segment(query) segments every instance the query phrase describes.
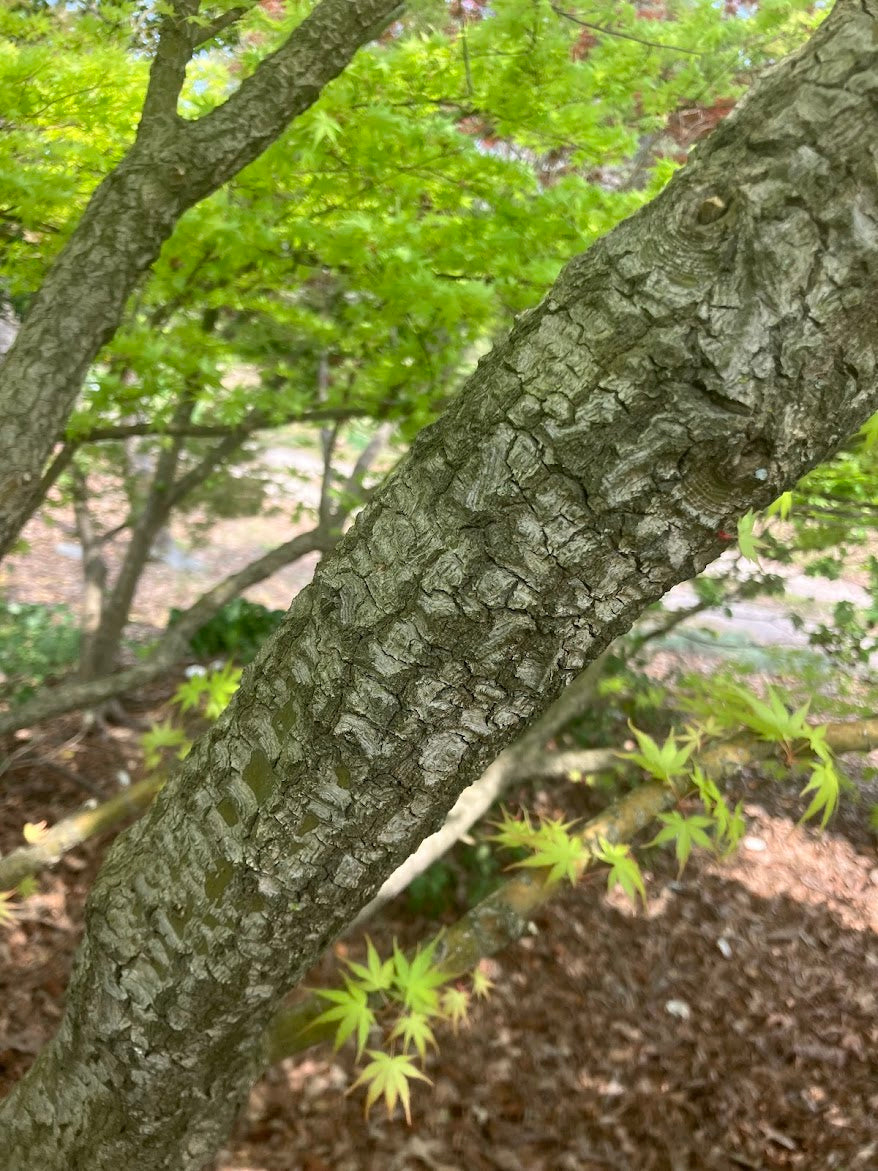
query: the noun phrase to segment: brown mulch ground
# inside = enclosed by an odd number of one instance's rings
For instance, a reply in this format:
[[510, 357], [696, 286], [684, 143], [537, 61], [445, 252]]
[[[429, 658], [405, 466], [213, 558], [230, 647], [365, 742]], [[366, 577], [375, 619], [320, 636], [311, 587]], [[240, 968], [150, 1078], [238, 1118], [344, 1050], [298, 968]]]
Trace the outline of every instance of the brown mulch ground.
[[[655, 856], [648, 912], [637, 912], [593, 883], [568, 892], [540, 914], [529, 937], [492, 963], [496, 990], [457, 1037], [445, 1032], [427, 1068], [436, 1086], [415, 1088], [413, 1127], [376, 1111], [365, 1121], [360, 1096], [344, 1096], [354, 1077], [350, 1055], [317, 1050], [278, 1066], [257, 1086], [216, 1171], [475, 1171], [486, 1169], [673, 1171], [793, 1168], [878, 1169], [878, 858], [856, 810], [825, 835], [793, 825], [798, 806], [792, 793], [752, 781], [744, 791], [751, 820], [746, 846], [723, 866], [697, 858], [679, 882], [665, 856]], [[84, 896], [105, 847], [91, 842], [41, 880], [41, 892], [26, 904], [23, 918], [0, 937], [0, 1091], [21, 1075], [58, 1022], [66, 975], [81, 927]], [[83, 799], [69, 780], [37, 764], [22, 764], [0, 793], [0, 852], [17, 845], [22, 821], [56, 820]], [[117, 770], [131, 766], [133, 747], [128, 730], [75, 742], [75, 716], [43, 729], [33, 754], [67, 754], [67, 767], [111, 792]], [[396, 903], [370, 929], [380, 949], [396, 935], [407, 944], [428, 933], [427, 924]], [[333, 980], [334, 959], [329, 955], [310, 981]], [[143, 706], [162, 700], [158, 691]]]

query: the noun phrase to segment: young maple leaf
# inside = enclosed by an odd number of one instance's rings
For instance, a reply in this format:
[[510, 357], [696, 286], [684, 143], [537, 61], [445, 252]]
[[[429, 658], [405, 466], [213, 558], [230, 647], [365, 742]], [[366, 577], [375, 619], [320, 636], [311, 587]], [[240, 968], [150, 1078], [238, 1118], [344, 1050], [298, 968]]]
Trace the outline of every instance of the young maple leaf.
[[399, 1100], [402, 1104], [407, 1123], [411, 1126], [410, 1093], [410, 1080], [417, 1079], [432, 1084], [430, 1079], [414, 1065], [412, 1059], [404, 1054], [391, 1055], [379, 1050], [369, 1050], [369, 1056], [373, 1058], [349, 1089], [348, 1093], [362, 1085], [366, 1086], [365, 1112], [367, 1117], [371, 1108], [378, 1099], [384, 1097], [389, 1118]]

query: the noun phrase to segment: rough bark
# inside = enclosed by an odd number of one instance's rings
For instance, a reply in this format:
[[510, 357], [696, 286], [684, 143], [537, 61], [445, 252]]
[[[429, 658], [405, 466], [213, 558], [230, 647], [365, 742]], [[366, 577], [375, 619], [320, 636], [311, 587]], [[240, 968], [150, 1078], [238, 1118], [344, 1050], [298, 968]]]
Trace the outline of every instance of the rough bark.
[[196, 121], [183, 121], [176, 109], [186, 64], [203, 31], [183, 16], [168, 18], [153, 65], [140, 128], [132, 148], [95, 191], [85, 214], [48, 275], [0, 368], [0, 418], [4, 419], [0, 455], [0, 556], [6, 553], [39, 499], [44, 465], [71, 410], [89, 365], [117, 328], [127, 299], [144, 272], [150, 267], [184, 211], [217, 189], [265, 150], [293, 120], [314, 102], [324, 86], [342, 71], [358, 48], [381, 30], [399, 8], [398, 0], [322, 0], [280, 49], [268, 57], [224, 104]]
[[724, 548], [724, 533], [747, 507], [763, 507], [878, 409], [874, 307], [878, 293], [878, 117], [878, 3], [843, 0], [803, 52], [773, 70], [657, 200], [570, 264], [547, 296], [484, 361], [449, 412], [427, 431], [293, 605], [281, 627], [246, 673], [235, 702], [192, 752], [143, 820], [119, 839], [96, 882], [60, 1031], [1, 1111], [0, 1166], [54, 1171], [201, 1168], [222, 1139], [248, 1087], [267, 1059], [264, 1037], [280, 998], [445, 813], [485, 764], [649, 603], [702, 568]]
[[[479, 821], [513, 781], [539, 776], [546, 759], [550, 759], [545, 744], [589, 704], [599, 680], [603, 664], [602, 657], [593, 662], [564, 690], [547, 711], [493, 761], [476, 781], [461, 793], [439, 830], [425, 838], [416, 849], [385, 881], [376, 895], [359, 913], [351, 928], [355, 928], [374, 916], [385, 904], [398, 896], [431, 865], [442, 857]], [[3, 864], [0, 860], [0, 878]]]

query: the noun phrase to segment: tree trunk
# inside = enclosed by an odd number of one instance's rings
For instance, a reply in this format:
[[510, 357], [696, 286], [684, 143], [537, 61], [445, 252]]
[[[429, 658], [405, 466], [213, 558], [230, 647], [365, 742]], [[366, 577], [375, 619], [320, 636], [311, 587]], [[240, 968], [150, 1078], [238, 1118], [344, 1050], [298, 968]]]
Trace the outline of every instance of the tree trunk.
[[183, 121], [176, 108], [187, 60], [194, 50], [199, 28], [193, 24], [191, 48], [181, 47], [179, 28], [163, 34], [152, 69], [147, 99], [136, 141], [126, 156], [97, 188], [80, 223], [56, 261], [0, 367], [0, 414], [4, 427], [0, 458], [0, 557], [7, 552], [30, 513], [39, 504], [43, 467], [71, 410], [90, 364], [118, 327], [127, 298], [156, 258], [184, 211], [220, 187], [265, 150], [347, 64], [360, 45], [379, 32], [398, 8], [398, 0], [322, 0], [282, 47], [263, 62], [226, 103], [196, 121]]
[[143, 1171], [202, 1168], [223, 1139], [248, 1088], [267, 1060], [266, 1029], [281, 997], [446, 812], [488, 761], [654, 599], [713, 560], [744, 509], [762, 507], [835, 449], [878, 405], [874, 308], [878, 294], [878, 195], [873, 162], [878, 147], [876, 3], [842, 1], [803, 52], [774, 69], [657, 200], [570, 264], [547, 296], [484, 361], [445, 417], [421, 434], [407, 457], [292, 606], [282, 626], [247, 672], [232, 706], [193, 750], [145, 818], [116, 842], [97, 880], [60, 1030], [1, 1111], [0, 1165], [19, 1171], [101, 1171], [135, 1165]]

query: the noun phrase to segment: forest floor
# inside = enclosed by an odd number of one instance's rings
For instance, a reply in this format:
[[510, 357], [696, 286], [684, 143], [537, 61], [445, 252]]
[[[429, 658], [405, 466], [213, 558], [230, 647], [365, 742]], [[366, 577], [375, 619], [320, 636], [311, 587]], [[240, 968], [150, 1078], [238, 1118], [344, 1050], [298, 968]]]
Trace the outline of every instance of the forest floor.
[[[802, 807], [795, 788], [749, 772], [737, 784], [749, 818], [747, 837], [737, 855], [722, 863], [695, 856], [680, 879], [665, 853], [648, 854], [648, 907], [638, 909], [607, 893], [599, 876], [563, 893], [536, 916], [531, 934], [488, 964], [496, 988], [457, 1035], [443, 1030], [426, 1066], [434, 1086], [414, 1086], [412, 1127], [376, 1108], [364, 1119], [361, 1091], [346, 1095], [355, 1077], [351, 1053], [318, 1048], [278, 1065], [257, 1085], [214, 1171], [736, 1171], [741, 1168], [859, 1171], [878, 1170], [878, 854], [861, 808], [845, 804], [827, 833], [796, 825]], [[85, 895], [109, 843], [89, 842], [40, 878], [40, 888], [0, 938], [0, 1095], [20, 1077], [59, 1022], [70, 963], [81, 933]], [[19, 845], [24, 822], [55, 822], [80, 805], [91, 789], [109, 797], [118, 791], [118, 774], [139, 775], [136, 733], [125, 727], [86, 737], [73, 714], [20, 734], [6, 746], [20, 753], [0, 786], [0, 855]], [[170, 604], [182, 605], [214, 577], [289, 535], [249, 520], [223, 522], [206, 546], [197, 571], [152, 567], [138, 604], [137, 620], [154, 631]], [[62, 547], [64, 534], [35, 526], [5, 588], [25, 601], [77, 601], [78, 565]], [[367, 929], [380, 951], [426, 939], [437, 928], [403, 897], [385, 908]], [[570, 817], [591, 816], [600, 808], [595, 790], [581, 785], [530, 790], [527, 800]], [[362, 955], [361, 935], [339, 942], [307, 980], [309, 986], [336, 982], [338, 959]], [[306, 565], [265, 585], [261, 601], [284, 606], [309, 573]], [[162, 718], [173, 682], [139, 695], [135, 713], [146, 719]], [[443, 911], [446, 922], [465, 910], [463, 865], [452, 862], [462, 896]]]

